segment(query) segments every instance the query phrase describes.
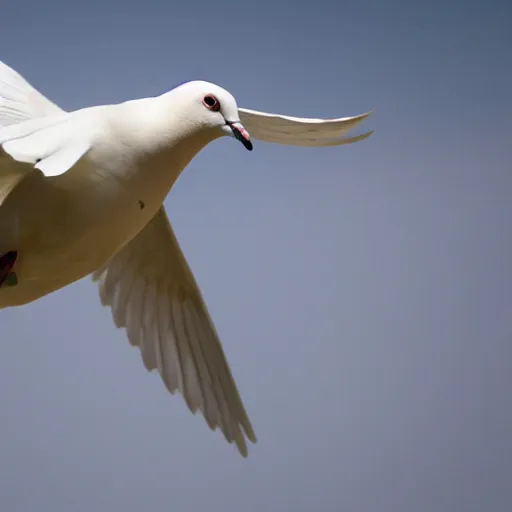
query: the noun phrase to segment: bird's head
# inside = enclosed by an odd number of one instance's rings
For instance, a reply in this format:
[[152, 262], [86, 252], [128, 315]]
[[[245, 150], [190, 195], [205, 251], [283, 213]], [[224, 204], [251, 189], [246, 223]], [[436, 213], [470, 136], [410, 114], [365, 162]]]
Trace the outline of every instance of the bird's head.
[[240, 121], [236, 100], [228, 91], [217, 85], [204, 81], [191, 81], [183, 84], [171, 91], [174, 107], [179, 106], [179, 110], [182, 121], [197, 130], [211, 132], [214, 138], [229, 135], [240, 141], [247, 150], [252, 150], [253, 146], [249, 134]]

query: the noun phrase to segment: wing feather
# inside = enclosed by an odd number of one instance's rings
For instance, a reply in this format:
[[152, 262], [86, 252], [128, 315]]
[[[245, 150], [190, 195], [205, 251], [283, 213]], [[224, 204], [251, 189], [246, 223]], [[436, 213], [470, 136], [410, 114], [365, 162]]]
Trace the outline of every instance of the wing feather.
[[364, 133], [360, 135], [349, 137], [343, 136], [349, 131], [356, 127], [372, 113], [370, 112], [355, 116], [349, 117], [329, 119], [305, 118], [268, 113], [239, 107], [239, 114], [241, 122], [253, 138], [259, 139], [268, 142], [294, 146], [324, 147], [348, 144], [364, 140], [372, 134], [373, 130]]
[[64, 173], [75, 165], [91, 148], [91, 132], [94, 124], [90, 123], [90, 116], [85, 112], [89, 109], [70, 113], [66, 112], [52, 102], [33, 87], [18, 73], [0, 60], [0, 148], [8, 155], [16, 162], [32, 164], [34, 168], [41, 170], [45, 176], [57, 176]]
[[82, 111], [40, 119], [31, 120], [0, 129], [0, 147], [17, 162], [32, 164], [36, 168], [42, 171], [45, 176], [57, 176], [63, 174], [75, 165], [92, 147], [91, 134], [95, 127], [87, 113]]
[[256, 438], [230, 370], [220, 341], [194, 277], [183, 255], [163, 208], [150, 223], [126, 246], [92, 277], [99, 282], [101, 302], [111, 307], [115, 324], [126, 329], [130, 343], [139, 347], [145, 367], [149, 370], [157, 369], [168, 390], [173, 393], [179, 390], [192, 413], [200, 410], [212, 431], [219, 428], [228, 442], [235, 442], [242, 456], [247, 456], [246, 438], [255, 443]]
[[31, 119], [62, 114], [64, 111], [52, 102], [33, 87], [17, 72], [6, 64], [0, 61], [0, 127], [16, 124]]

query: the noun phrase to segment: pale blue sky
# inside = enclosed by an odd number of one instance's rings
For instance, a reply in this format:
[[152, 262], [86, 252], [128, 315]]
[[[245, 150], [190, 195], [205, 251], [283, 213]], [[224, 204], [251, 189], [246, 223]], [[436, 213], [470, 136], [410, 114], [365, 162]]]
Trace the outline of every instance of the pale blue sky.
[[179, 2], [83, 2], [8, 0], [1, 5], [0, 56], [60, 106], [69, 109], [158, 94], [185, 80], [200, 78], [219, 83], [234, 93], [240, 106], [303, 116], [345, 116], [377, 108], [364, 127], [377, 129], [368, 141], [349, 147], [317, 149], [290, 148], [256, 142], [251, 154], [229, 139], [217, 141], [195, 158], [165, 202], [184, 250], [205, 295], [259, 440], [245, 460], [187, 409], [181, 397], [169, 396], [157, 375], [145, 372], [139, 354], [114, 327], [108, 310], [100, 307], [96, 287], [87, 279], [23, 308], [0, 311], [4, 331], [0, 348], [0, 509], [9, 512], [49, 511], [60, 512], [167, 510], [179, 511], [410, 512], [507, 511], [512, 506], [512, 247], [511, 92], [512, 10], [506, 1], [386, 2]]

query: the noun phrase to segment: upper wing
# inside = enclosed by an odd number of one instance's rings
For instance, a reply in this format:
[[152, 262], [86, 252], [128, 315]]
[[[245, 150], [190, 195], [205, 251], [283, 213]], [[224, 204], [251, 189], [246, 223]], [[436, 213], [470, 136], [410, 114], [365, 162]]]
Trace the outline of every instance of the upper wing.
[[318, 119], [294, 117], [262, 112], [243, 108], [238, 108], [240, 120], [252, 137], [268, 142], [298, 146], [332, 146], [353, 143], [367, 138], [373, 133], [373, 129], [358, 136], [344, 137], [347, 132], [352, 129], [369, 116], [371, 112], [352, 117], [332, 119]]
[[125, 327], [131, 344], [140, 348], [144, 364], [149, 371], [157, 368], [170, 393], [180, 390], [191, 411], [201, 410], [209, 426], [213, 431], [219, 426], [229, 443], [235, 441], [241, 454], [247, 457], [247, 448], [243, 432], [250, 441], [256, 442], [256, 437], [245, 410], [222, 348], [220, 341], [194, 277], [185, 259], [165, 212], [163, 206], [146, 227], [102, 268], [93, 275], [93, 279], [100, 281], [100, 296], [103, 304], [111, 306], [114, 321], [117, 327]]
[[8, 163], [4, 161], [0, 167], [0, 175], [17, 173], [16, 167], [24, 167], [26, 172], [27, 166], [16, 166], [16, 162], [31, 164], [37, 169], [41, 170], [45, 176], [56, 176], [64, 173], [76, 164], [91, 148], [91, 126], [86, 123], [88, 116], [81, 113], [66, 113], [30, 85], [23, 77], [0, 60], [0, 148], [15, 161]]
[[0, 61], [0, 127], [18, 123], [26, 120], [43, 117], [62, 114], [64, 111], [52, 102], [29, 84], [21, 75], [4, 63]]
[[41, 170], [45, 176], [57, 176], [63, 174], [76, 164], [92, 147], [92, 132], [94, 128], [86, 121], [94, 121], [78, 112], [73, 112], [24, 121], [18, 124], [13, 124], [0, 129], [0, 148], [17, 162], [31, 164], [37, 169]]

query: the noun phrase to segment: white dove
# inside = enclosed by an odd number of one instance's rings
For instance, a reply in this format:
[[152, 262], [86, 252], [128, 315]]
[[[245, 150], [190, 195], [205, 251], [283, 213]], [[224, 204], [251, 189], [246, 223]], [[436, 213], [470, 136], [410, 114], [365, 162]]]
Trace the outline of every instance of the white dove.
[[111, 308], [115, 326], [125, 328], [131, 345], [139, 347], [146, 370], [157, 369], [170, 393], [180, 391], [192, 413], [200, 410], [211, 430], [220, 428], [229, 443], [235, 442], [241, 454], [247, 456], [246, 439], [256, 443], [256, 437], [232, 376], [220, 341], [194, 277], [181, 250], [163, 206], [164, 199], [185, 167], [202, 148], [219, 137], [231, 135], [252, 151], [249, 131], [254, 138], [269, 142], [300, 146], [326, 146], [347, 144], [366, 139], [373, 131], [352, 137], [342, 137], [370, 114], [327, 120], [290, 117], [240, 108], [231, 94], [219, 86], [203, 81], [187, 82], [160, 96], [66, 112], [37, 91], [17, 72], [0, 61], [0, 308], [26, 304], [91, 274], [99, 283], [101, 302]]

